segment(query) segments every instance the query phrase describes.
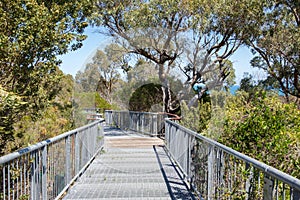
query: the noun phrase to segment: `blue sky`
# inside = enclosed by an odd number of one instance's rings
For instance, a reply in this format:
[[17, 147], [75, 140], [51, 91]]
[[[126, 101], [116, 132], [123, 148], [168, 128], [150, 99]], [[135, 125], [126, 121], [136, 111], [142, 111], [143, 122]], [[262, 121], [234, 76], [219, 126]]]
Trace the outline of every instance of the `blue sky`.
[[[60, 69], [66, 74], [70, 74], [74, 77], [79, 70], [83, 69], [85, 65], [88, 61], [93, 55], [97, 49], [103, 47], [110, 42], [110, 39], [97, 32], [97, 29], [89, 27], [85, 30], [88, 37], [83, 43], [83, 47], [76, 51], [70, 52], [67, 54], [59, 57], [62, 61]], [[244, 72], [248, 72], [253, 75], [258, 70], [254, 69], [250, 66], [250, 61], [253, 56], [249, 49], [245, 47], [241, 47], [236, 53], [229, 58], [233, 63], [233, 65], [236, 71], [236, 80], [238, 83], [243, 76]]]

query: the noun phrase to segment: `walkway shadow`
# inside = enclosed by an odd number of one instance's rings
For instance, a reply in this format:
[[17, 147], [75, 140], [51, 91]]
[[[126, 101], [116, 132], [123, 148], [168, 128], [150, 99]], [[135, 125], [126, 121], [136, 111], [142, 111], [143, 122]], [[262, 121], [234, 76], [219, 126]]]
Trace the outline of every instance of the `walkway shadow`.
[[172, 200], [182, 199], [187, 200], [196, 200], [196, 199], [193, 194], [188, 188], [182, 177], [182, 175], [179, 171], [179, 170], [175, 165], [171, 158], [167, 156], [169, 160], [169, 162], [167, 163], [163, 163], [162, 160], [162, 156], [166, 156], [167, 152], [164, 154], [158, 153], [157, 148], [156, 146], [153, 146], [154, 151], [156, 155], [157, 160], [160, 166], [160, 169], [163, 176], [169, 192], [170, 196]]
[[104, 132], [105, 136], [125, 136], [129, 134], [127, 132], [115, 127], [114, 127], [106, 126], [108, 127], [104, 127]]

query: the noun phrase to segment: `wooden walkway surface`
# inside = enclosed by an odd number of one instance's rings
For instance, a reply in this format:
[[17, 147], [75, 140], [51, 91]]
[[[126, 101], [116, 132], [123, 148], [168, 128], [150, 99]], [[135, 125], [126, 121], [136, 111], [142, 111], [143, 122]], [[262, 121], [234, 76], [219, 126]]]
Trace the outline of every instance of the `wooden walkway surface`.
[[164, 148], [164, 144], [162, 140], [158, 138], [145, 136], [141, 134], [131, 133], [109, 127], [105, 127], [105, 142], [104, 151], [98, 155], [85, 172], [73, 185], [63, 199], [67, 200], [74, 199], [79, 199], [83, 200], [92, 199], [154, 199], [194, 199], [193, 195], [188, 189], [181, 176], [177, 168], [168, 156]]

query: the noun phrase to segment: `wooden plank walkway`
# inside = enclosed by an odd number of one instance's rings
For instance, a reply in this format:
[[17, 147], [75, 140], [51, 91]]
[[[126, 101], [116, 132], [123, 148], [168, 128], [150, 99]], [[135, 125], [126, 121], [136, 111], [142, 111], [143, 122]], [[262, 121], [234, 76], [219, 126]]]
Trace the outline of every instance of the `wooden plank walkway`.
[[171, 161], [165, 151], [162, 139], [122, 131], [115, 128], [105, 127], [105, 144], [104, 151], [98, 155], [85, 172], [73, 185], [63, 199], [67, 200], [76, 199], [86, 200], [91, 199], [153, 199], [195, 199], [186, 186], [181, 177], [179, 171]]

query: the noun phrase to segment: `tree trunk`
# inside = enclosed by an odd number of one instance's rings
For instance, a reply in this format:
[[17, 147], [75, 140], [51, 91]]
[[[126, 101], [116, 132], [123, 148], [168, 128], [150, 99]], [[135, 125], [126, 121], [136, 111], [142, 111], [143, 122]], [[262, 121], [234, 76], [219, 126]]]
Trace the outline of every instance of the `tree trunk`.
[[159, 78], [162, 85], [163, 99], [163, 112], [169, 113], [170, 109], [171, 95], [170, 87], [169, 86], [169, 82], [167, 78], [165, 73], [164, 66], [163, 64], [159, 64]]

